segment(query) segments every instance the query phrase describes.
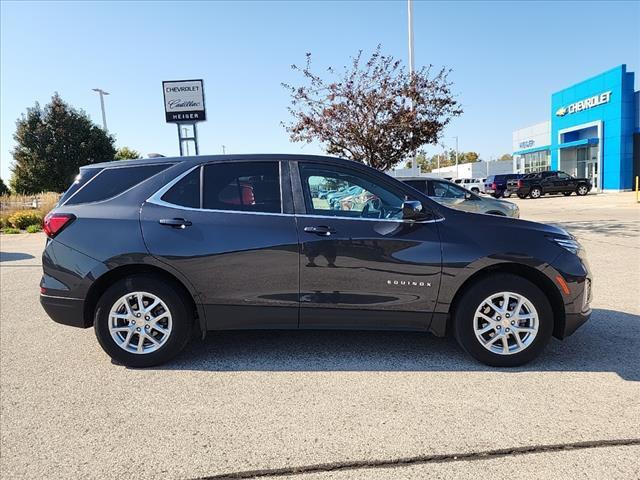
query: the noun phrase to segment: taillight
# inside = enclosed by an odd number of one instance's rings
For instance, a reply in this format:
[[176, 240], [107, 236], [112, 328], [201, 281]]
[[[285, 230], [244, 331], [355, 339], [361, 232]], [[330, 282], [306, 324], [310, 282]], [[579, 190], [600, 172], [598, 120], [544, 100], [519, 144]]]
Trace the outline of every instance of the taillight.
[[518, 188], [522, 188], [523, 186], [523, 184], [521, 180], [518, 180], [517, 182], [517, 186]]
[[59, 233], [67, 226], [75, 220], [76, 216], [72, 214], [56, 213], [51, 212], [46, 215], [43, 221], [43, 230], [46, 235], [51, 238], [55, 237]]
[[497, 183], [495, 182], [491, 184], [491, 186], [493, 190], [497, 190]]

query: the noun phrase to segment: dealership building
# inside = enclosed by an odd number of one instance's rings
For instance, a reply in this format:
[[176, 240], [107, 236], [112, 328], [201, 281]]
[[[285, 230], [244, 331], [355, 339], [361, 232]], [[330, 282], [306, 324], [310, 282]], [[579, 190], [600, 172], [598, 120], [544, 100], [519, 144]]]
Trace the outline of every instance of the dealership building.
[[633, 189], [634, 177], [640, 174], [640, 92], [634, 90], [634, 73], [627, 71], [626, 65], [619, 66], [552, 94], [550, 109], [551, 119], [513, 132], [513, 168], [516, 173], [528, 173], [547, 170], [561, 170], [571, 175], [590, 178], [597, 191], [616, 191]]

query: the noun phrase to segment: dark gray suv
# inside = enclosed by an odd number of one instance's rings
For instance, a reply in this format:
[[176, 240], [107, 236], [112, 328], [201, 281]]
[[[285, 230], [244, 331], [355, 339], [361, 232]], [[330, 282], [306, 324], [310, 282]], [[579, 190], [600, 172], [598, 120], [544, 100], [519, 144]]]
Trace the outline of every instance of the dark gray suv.
[[[204, 336], [207, 331], [234, 329], [386, 329], [428, 331], [442, 337], [450, 331], [466, 351], [482, 362], [497, 366], [521, 365], [539, 354], [552, 335], [563, 339], [590, 317], [591, 278], [581, 245], [561, 228], [510, 218], [472, 214], [447, 208], [399, 181], [359, 163], [328, 157], [277, 155], [249, 155], [150, 159], [87, 165], [44, 222], [48, 240], [43, 256], [41, 303], [53, 321], [86, 329], [93, 326], [101, 346], [112, 358], [127, 366], [142, 367], [163, 363], [181, 351], [193, 336]], [[330, 206], [325, 192], [349, 190], [354, 193]]]

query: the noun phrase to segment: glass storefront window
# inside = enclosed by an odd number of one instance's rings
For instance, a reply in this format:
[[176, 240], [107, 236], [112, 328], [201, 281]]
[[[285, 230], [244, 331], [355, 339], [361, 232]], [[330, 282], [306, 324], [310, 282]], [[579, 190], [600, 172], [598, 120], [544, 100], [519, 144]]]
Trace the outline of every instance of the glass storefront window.
[[517, 160], [518, 170], [522, 173], [534, 173], [549, 170], [551, 165], [550, 150], [541, 150], [543, 151], [532, 152], [520, 155]]

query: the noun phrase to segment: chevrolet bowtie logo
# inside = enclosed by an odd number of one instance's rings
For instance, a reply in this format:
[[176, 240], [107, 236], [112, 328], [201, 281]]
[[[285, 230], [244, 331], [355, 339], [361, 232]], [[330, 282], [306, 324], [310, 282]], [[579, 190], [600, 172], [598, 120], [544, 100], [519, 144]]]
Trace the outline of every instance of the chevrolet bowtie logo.
[[565, 107], [560, 107], [556, 112], [556, 116], [562, 116], [566, 115], [567, 111], [567, 108]]

